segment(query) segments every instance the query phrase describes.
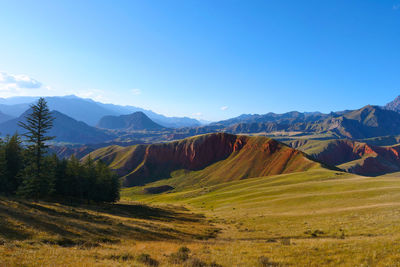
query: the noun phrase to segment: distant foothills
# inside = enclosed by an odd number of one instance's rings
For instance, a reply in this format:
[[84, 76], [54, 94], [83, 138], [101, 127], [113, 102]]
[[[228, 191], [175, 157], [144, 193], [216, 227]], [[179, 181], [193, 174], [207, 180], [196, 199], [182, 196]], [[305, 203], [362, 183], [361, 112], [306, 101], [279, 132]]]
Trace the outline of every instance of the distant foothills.
[[[299, 112], [295, 111], [281, 114], [271, 113], [261, 114], [245, 114], [226, 120], [204, 124], [195, 119], [186, 117], [167, 117], [152, 111], [132, 106], [122, 106], [97, 102], [90, 99], [85, 99], [74, 96], [45, 97], [55, 119], [54, 125], [49, 134], [57, 137], [52, 143], [51, 151], [62, 157], [67, 158], [73, 155], [81, 159], [89, 153], [101, 148], [116, 145], [120, 147], [128, 147], [134, 145], [159, 143], [178, 140], [197, 135], [220, 132], [238, 135], [260, 135], [272, 138], [304, 152], [321, 162], [352, 172], [367, 175], [375, 175], [395, 171], [400, 171], [400, 144], [400, 109], [400, 96], [385, 106], [376, 106], [368, 105], [356, 110], [349, 110], [333, 112], [326, 114], [318, 112]], [[11, 135], [22, 132], [17, 123], [29, 113], [30, 105], [36, 101], [37, 97], [13, 97], [0, 100], [0, 130], [1, 136]]]

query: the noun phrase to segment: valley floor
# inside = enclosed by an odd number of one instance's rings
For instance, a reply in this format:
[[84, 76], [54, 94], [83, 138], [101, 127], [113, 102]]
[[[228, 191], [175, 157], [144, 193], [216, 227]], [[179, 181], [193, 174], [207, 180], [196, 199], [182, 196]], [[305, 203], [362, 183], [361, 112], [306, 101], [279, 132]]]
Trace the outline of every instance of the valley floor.
[[[96, 207], [90, 206], [73, 207], [69, 205], [51, 204], [43, 202], [35, 203], [0, 198], [0, 262], [2, 266], [155, 266], [221, 266], [400, 266], [400, 173], [371, 178], [324, 170], [313, 170], [306, 172], [249, 179], [211, 186], [154, 195], [142, 194], [142, 188], [124, 189], [121, 204]], [[186, 254], [177, 253], [180, 247], [187, 247], [191, 251]]]

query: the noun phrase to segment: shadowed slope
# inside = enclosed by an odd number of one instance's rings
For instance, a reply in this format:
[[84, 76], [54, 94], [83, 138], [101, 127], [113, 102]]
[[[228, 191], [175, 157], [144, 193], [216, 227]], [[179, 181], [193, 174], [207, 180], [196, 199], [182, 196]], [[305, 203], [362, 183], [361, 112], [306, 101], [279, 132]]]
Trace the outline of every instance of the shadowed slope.
[[45, 202], [36, 202], [0, 197], [0, 241], [6, 242], [15, 241], [27, 241], [42, 244], [52, 244], [65, 247], [76, 246], [98, 246], [105, 243], [118, 243], [124, 240], [185, 240], [197, 238], [211, 238], [211, 227], [207, 225], [202, 215], [187, 212], [187, 210], [177, 208], [171, 209], [166, 207], [162, 208], [136, 204], [107, 204], [85, 205], [69, 205]]
[[112, 129], [121, 130], [160, 130], [165, 128], [158, 124], [153, 121], [142, 112], [136, 112], [128, 115], [112, 116], [106, 116], [102, 117], [97, 126], [100, 128]]
[[301, 150], [306, 153], [312, 156], [320, 161], [330, 165], [337, 166], [340, 168], [353, 173], [370, 176], [374, 176], [392, 172], [400, 171], [400, 145], [389, 146], [385, 147], [370, 145], [366, 143], [347, 140], [329, 140], [325, 141], [311, 140], [298, 140], [290, 143], [291, 146]]
[[[117, 146], [112, 146], [94, 151], [89, 155], [96, 160], [101, 159], [107, 163], [121, 175], [125, 177], [124, 186], [142, 185], [151, 182], [172, 177], [180, 177], [182, 183], [197, 184], [217, 183], [240, 179], [301, 171], [319, 167], [319, 163], [309, 159], [305, 154], [276, 141], [265, 137], [238, 136], [224, 133], [217, 133], [193, 137], [178, 141], [168, 143], [148, 145], [140, 145], [124, 148]], [[177, 170], [187, 170], [182, 172]]]

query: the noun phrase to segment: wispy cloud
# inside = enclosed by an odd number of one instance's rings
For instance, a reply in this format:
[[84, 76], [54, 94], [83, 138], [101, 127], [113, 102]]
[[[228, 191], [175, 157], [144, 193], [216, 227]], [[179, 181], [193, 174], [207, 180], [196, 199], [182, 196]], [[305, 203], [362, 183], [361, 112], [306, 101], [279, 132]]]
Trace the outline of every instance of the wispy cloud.
[[30, 89], [37, 89], [43, 86], [42, 85], [39, 81], [38, 81], [26, 75], [18, 74], [19, 75], [9, 74], [5, 72], [0, 72], [0, 90], [11, 91], [9, 90]]
[[399, 10], [400, 8], [400, 3], [396, 4], [394, 4], [392, 8], [394, 10]]
[[200, 112], [196, 112], [198, 113], [193, 113], [192, 116], [197, 117], [201, 117], [203, 114]]
[[222, 106], [220, 109], [223, 111], [227, 110], [229, 107], [227, 106]]
[[131, 90], [134, 95], [140, 95], [142, 93], [140, 89], [134, 88], [136, 89], [133, 89]]
[[96, 101], [101, 102], [108, 102], [110, 98], [106, 97], [106, 92], [102, 90], [98, 89], [88, 89], [86, 90], [81, 90], [73, 92], [70, 92], [73, 94], [79, 97], [84, 98], [89, 98]]

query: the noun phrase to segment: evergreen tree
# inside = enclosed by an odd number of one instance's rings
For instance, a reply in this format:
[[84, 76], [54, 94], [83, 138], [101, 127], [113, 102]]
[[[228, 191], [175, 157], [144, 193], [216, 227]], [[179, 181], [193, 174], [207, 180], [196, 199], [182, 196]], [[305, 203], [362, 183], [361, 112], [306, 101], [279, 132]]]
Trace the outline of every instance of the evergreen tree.
[[62, 183], [64, 188], [64, 193], [66, 196], [75, 197], [80, 199], [84, 199], [87, 194], [87, 190], [86, 182], [84, 178], [85, 174], [84, 175], [84, 170], [78, 159], [74, 155], [68, 160], [67, 164], [65, 181]]
[[21, 182], [19, 175], [23, 167], [24, 162], [23, 153], [23, 149], [21, 143], [20, 137], [16, 134], [11, 137], [7, 137], [5, 144], [5, 154], [7, 174], [9, 182], [9, 186], [8, 191], [11, 193], [15, 193]]
[[95, 163], [91, 158], [89, 154], [89, 156], [83, 165], [84, 167], [84, 173], [85, 175], [83, 180], [85, 181], [84, 185], [85, 191], [84, 198], [88, 200], [88, 201], [93, 200], [97, 202], [99, 197], [98, 196], [99, 192], [97, 182], [97, 173]]
[[51, 114], [46, 102], [44, 98], [40, 98], [37, 103], [31, 106], [31, 113], [25, 117], [26, 122], [20, 122], [18, 125], [27, 131], [23, 134], [29, 144], [28, 148], [29, 154], [29, 164], [23, 173], [24, 183], [22, 187], [19, 191], [24, 196], [37, 198], [38, 197], [47, 195], [51, 193], [53, 184], [51, 179], [55, 177], [50, 177], [48, 171], [44, 172], [42, 167], [43, 163], [44, 155], [47, 151], [48, 145], [47, 147], [46, 142], [55, 138], [46, 135], [53, 125], [54, 118]]
[[97, 184], [99, 185], [97, 191], [100, 197], [98, 201], [110, 202], [114, 202], [119, 200], [120, 196], [120, 188], [121, 186], [120, 181], [117, 175], [111, 171], [111, 170], [103, 161], [99, 161], [96, 163], [97, 179], [98, 179]]
[[4, 140], [0, 139], [0, 193], [7, 193], [8, 183], [7, 171], [6, 166], [5, 150], [5, 146], [3, 141]]

